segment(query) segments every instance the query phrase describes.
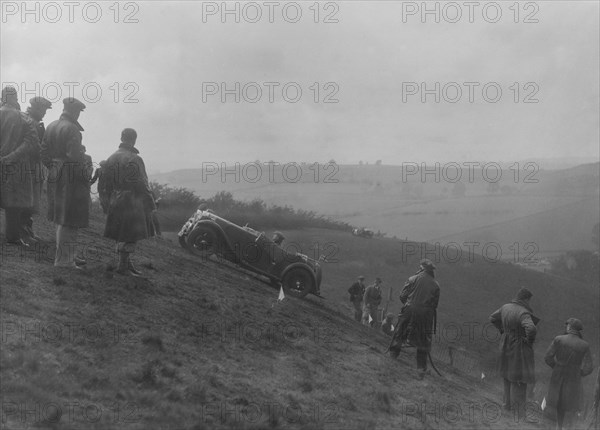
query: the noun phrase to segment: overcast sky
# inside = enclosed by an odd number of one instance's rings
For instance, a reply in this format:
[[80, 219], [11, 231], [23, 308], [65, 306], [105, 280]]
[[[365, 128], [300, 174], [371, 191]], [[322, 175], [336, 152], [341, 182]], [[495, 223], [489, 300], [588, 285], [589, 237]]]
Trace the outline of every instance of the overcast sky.
[[[517, 14], [512, 2], [478, 2], [472, 11], [460, 1], [451, 7], [442, 2], [429, 2], [427, 7], [440, 9], [439, 24], [433, 14], [421, 16], [421, 2], [385, 2], [361, 1], [320, 3], [317, 24], [313, 2], [275, 2], [271, 24], [268, 5], [228, 2], [230, 9], [240, 8], [240, 23], [233, 14], [221, 16], [221, 2], [120, 2], [118, 17], [113, 2], [77, 2], [70, 21], [69, 8], [62, 2], [28, 2], [29, 8], [40, 11], [23, 16], [22, 2], [2, 2], [0, 81], [18, 83], [23, 109], [34, 92], [55, 100], [70, 95], [68, 82], [77, 83], [73, 95], [88, 104], [79, 121], [85, 129], [83, 142], [96, 162], [109, 156], [118, 145], [121, 129], [133, 126], [138, 132], [138, 146], [150, 172], [199, 167], [202, 162], [297, 161], [326, 161], [333, 158], [340, 164], [382, 159], [385, 164], [399, 164], [405, 161], [502, 161], [579, 156], [599, 160], [599, 7], [597, 1], [539, 2], [520, 3]], [[222, 103], [220, 92], [211, 95], [222, 83], [233, 90], [238, 81], [242, 89], [239, 104], [230, 93]], [[62, 105], [59, 101], [45, 118], [46, 125], [59, 117]], [[420, 84], [434, 91], [422, 103]], [[440, 84], [439, 103], [435, 103], [435, 82]], [[269, 101], [269, 84], [273, 89], [274, 102]], [[256, 12], [260, 9], [263, 17], [255, 23]], [[316, 102], [315, 82], [321, 88]], [[326, 95], [338, 103], [324, 103]], [[298, 22], [293, 22], [299, 9], [302, 14]], [[287, 101], [281, 94], [287, 83]], [[258, 100], [256, 85], [263, 90]]]

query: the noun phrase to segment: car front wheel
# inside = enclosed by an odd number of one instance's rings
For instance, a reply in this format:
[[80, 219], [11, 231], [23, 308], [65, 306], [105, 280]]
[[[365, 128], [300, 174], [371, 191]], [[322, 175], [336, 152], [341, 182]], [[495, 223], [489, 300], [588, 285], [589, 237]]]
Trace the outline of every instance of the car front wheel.
[[202, 226], [198, 226], [187, 236], [187, 247], [193, 254], [204, 257], [208, 257], [214, 254], [218, 254], [218, 249], [219, 241], [216, 232], [210, 228]]
[[289, 270], [283, 277], [282, 282], [285, 293], [295, 297], [302, 298], [315, 289], [314, 278], [308, 270], [300, 267], [296, 267]]

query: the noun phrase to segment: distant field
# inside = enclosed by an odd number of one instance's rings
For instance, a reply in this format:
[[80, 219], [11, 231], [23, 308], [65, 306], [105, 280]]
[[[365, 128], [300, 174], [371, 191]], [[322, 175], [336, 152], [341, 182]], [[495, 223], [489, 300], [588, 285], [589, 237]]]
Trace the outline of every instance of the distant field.
[[538, 256], [554, 255], [572, 249], [595, 249], [591, 237], [591, 230], [600, 217], [600, 203], [598, 199], [557, 198], [506, 196], [476, 198], [438, 201], [427, 204], [415, 204], [405, 208], [400, 208], [372, 216], [366, 214], [342, 219], [354, 225], [367, 225], [373, 228], [401, 238], [439, 243], [443, 246], [453, 242], [460, 245], [468, 242], [491, 243], [498, 243], [502, 249], [504, 259], [514, 257], [518, 260], [533, 251]]
[[[329, 179], [335, 179], [335, 183], [326, 182], [322, 171], [317, 181], [311, 166], [303, 166], [302, 180], [295, 182], [281, 180], [282, 171], [273, 171], [273, 181], [265, 174], [255, 183], [245, 180], [244, 176], [212, 174], [203, 176], [201, 170], [190, 170], [167, 173], [151, 178], [159, 182], [191, 189], [201, 196], [209, 197], [222, 190], [231, 192], [236, 199], [249, 200], [260, 198], [268, 204], [287, 205], [324, 214], [359, 227], [367, 227], [399, 238], [443, 244], [454, 243], [462, 246], [465, 242], [490, 243], [499, 244], [502, 259], [521, 261], [524, 257], [540, 257], [558, 254], [571, 249], [595, 249], [591, 239], [592, 228], [600, 219], [600, 199], [598, 191], [598, 164], [592, 164], [559, 171], [538, 171], [531, 177], [538, 182], [525, 184], [524, 177], [532, 172], [521, 170], [517, 182], [514, 170], [504, 170], [496, 192], [491, 193], [481, 171], [472, 172], [473, 182], [466, 180], [464, 195], [453, 191], [454, 184], [428, 176], [423, 183], [419, 175], [404, 175], [400, 166], [339, 166], [339, 171]], [[465, 171], [460, 174], [466, 179], [470, 175]]]

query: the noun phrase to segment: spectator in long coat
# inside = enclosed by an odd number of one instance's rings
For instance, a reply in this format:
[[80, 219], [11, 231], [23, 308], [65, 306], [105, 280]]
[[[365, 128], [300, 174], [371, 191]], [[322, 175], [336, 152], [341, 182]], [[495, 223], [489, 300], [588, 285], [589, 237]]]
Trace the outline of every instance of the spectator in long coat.
[[43, 163], [48, 169], [47, 185], [48, 209], [48, 219], [56, 224], [56, 245], [55, 266], [77, 268], [76, 261], [78, 229], [88, 226], [89, 220], [91, 163], [91, 157], [87, 155], [85, 147], [82, 143], [82, 128], [78, 121], [80, 114], [85, 108], [85, 104], [74, 98], [67, 98], [63, 100], [64, 108], [59, 120], [53, 122], [47, 127], [42, 144], [41, 158]]
[[[24, 219], [24, 229], [27, 237], [27, 241], [32, 242], [36, 242], [40, 240], [35, 234], [33, 230], [33, 216], [39, 209], [39, 204], [41, 196], [43, 183], [47, 172], [44, 172], [40, 157], [40, 151], [37, 151], [34, 157], [32, 157], [30, 165], [30, 172], [35, 172], [35, 185], [33, 189], [34, 207], [28, 210], [24, 211], [23, 215]], [[40, 143], [43, 141], [43, 137], [45, 133], [45, 127], [43, 119], [48, 109], [52, 109], [52, 102], [40, 96], [30, 99], [30, 105], [27, 109], [26, 114], [33, 123], [38, 135]]]
[[397, 358], [404, 343], [417, 348], [417, 353], [416, 357], [418, 377], [422, 380], [427, 370], [427, 357], [431, 349], [432, 336], [435, 332], [436, 319], [440, 293], [440, 287], [435, 278], [434, 272], [437, 267], [428, 259], [421, 259], [420, 264], [420, 270], [414, 275], [409, 278], [400, 294], [399, 299], [404, 305], [399, 315], [392, 341], [389, 349], [392, 357]]
[[504, 305], [489, 316], [490, 322], [501, 332], [499, 370], [504, 380], [504, 408], [508, 410], [514, 410], [519, 419], [525, 418], [525, 413], [527, 385], [535, 382], [534, 354], [533, 347], [537, 332], [536, 326], [540, 319], [535, 317], [530, 306], [532, 294], [527, 288], [521, 288], [513, 301]]
[[547, 406], [556, 411], [557, 423], [557, 429], [571, 428], [575, 414], [582, 409], [583, 391], [581, 378], [590, 374], [594, 370], [589, 345], [582, 337], [583, 326], [580, 320], [570, 317], [566, 322], [566, 333], [555, 337], [545, 355], [544, 361], [553, 369], [547, 396]]
[[135, 250], [137, 241], [151, 237], [155, 234], [152, 219], [152, 213], [156, 208], [152, 192], [149, 188], [145, 165], [136, 148], [137, 132], [133, 129], [127, 128], [122, 131], [120, 148], [108, 158], [102, 169], [102, 185], [99, 189], [100, 201], [108, 201], [107, 216], [104, 236], [113, 239], [117, 242], [116, 248], [119, 258], [117, 273], [124, 275], [140, 276], [141, 272], [133, 265], [130, 256]]
[[40, 200], [35, 198], [36, 176], [31, 164], [39, 157], [40, 149], [39, 138], [33, 123], [25, 114], [21, 112], [16, 90], [12, 87], [5, 87], [2, 91], [1, 97], [0, 116], [0, 205], [5, 211], [5, 239], [9, 243], [27, 246], [29, 236], [26, 229], [30, 212], [34, 211]]

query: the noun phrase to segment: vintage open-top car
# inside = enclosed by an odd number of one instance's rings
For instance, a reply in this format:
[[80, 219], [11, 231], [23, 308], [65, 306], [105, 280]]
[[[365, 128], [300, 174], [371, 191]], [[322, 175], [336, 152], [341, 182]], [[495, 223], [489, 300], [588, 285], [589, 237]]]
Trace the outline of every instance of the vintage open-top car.
[[268, 278], [272, 284], [281, 284], [287, 294], [297, 297], [303, 297], [310, 293], [319, 296], [322, 273], [319, 262], [301, 253], [289, 252], [271, 240], [263, 233], [246, 226], [242, 227], [223, 218], [208, 210], [199, 209], [193, 215], [183, 226], [178, 234], [180, 245], [194, 254], [204, 257], [216, 255], [249, 270]]
[[370, 229], [366, 228], [354, 228], [351, 233], [355, 236], [366, 238], [373, 238], [374, 234], [374, 231]]

